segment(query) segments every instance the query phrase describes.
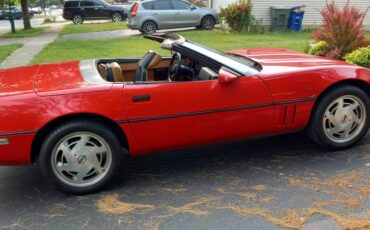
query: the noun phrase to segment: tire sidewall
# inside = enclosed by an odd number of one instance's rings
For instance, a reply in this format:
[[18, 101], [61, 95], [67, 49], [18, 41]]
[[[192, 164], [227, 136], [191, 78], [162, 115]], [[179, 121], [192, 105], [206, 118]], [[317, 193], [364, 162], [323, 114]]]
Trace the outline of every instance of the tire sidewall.
[[[39, 166], [44, 176], [50, 181], [54, 183], [57, 187], [65, 192], [69, 193], [78, 194], [85, 194], [95, 192], [99, 190], [105, 186], [112, 179], [113, 175], [117, 169], [120, 162], [120, 155], [122, 155], [121, 146], [113, 132], [107, 127], [99, 123], [94, 122], [82, 121], [78, 121], [76, 122], [71, 122], [60, 126], [50, 133], [45, 139], [41, 147], [39, 158]], [[101, 180], [94, 184], [89, 186], [83, 187], [74, 187], [66, 184], [59, 180], [55, 174], [52, 168], [51, 163], [52, 152], [55, 147], [60, 140], [64, 138], [68, 135], [76, 132], [89, 132], [99, 136], [108, 144], [111, 150], [112, 156], [112, 161], [111, 166], [108, 173]]]
[[[370, 100], [368, 95], [362, 90], [354, 86], [342, 86], [337, 88], [336, 88], [331, 91], [323, 97], [317, 106], [314, 111], [313, 118], [310, 125], [311, 132], [314, 140], [323, 146], [327, 148], [336, 150], [343, 149], [347, 148], [355, 144], [359, 141], [364, 137], [368, 131], [370, 123], [370, 112], [369, 114], [370, 106]], [[337, 143], [329, 139], [326, 135], [324, 131], [322, 123], [326, 110], [331, 103], [338, 98], [345, 95], [352, 95], [358, 97], [364, 104], [366, 112], [366, 120], [364, 125], [360, 133], [353, 139], [348, 142], [344, 143]]]

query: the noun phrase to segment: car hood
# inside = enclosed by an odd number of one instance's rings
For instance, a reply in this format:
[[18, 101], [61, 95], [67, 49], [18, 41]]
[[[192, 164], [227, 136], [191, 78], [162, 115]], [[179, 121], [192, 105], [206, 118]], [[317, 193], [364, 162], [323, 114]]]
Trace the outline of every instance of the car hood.
[[113, 83], [107, 82], [102, 79], [95, 67], [95, 61], [71, 61], [73, 62], [68, 62], [53, 64], [36, 65], [23, 67], [11, 68], [13, 69], [0, 70], [0, 96], [12, 95], [16, 94], [35, 93], [40, 96], [54, 95], [89, 92], [96, 91], [104, 91], [112, 88]]
[[337, 60], [323, 57], [316, 56], [305, 54], [298, 52], [285, 49], [273, 48], [253, 48], [251, 49], [240, 50], [232, 51], [231, 53], [246, 57], [251, 59], [261, 64], [263, 67], [261, 74], [266, 74], [281, 73], [295, 71], [300, 71], [312, 69], [332, 67], [341, 67], [355, 66], [352, 64]]

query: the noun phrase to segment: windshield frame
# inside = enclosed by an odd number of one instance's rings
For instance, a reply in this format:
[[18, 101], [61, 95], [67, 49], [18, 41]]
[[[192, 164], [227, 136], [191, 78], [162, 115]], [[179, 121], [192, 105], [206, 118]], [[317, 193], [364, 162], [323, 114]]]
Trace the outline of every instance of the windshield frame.
[[246, 58], [249, 62], [253, 62], [255, 65], [248, 65], [248, 63], [242, 61], [238, 58], [234, 57], [229, 54], [212, 48], [202, 44], [197, 43], [192, 41], [187, 40], [179, 45], [187, 49], [189, 49], [201, 55], [211, 59], [219, 64], [220, 67], [224, 66], [228, 68], [233, 70], [243, 76], [251, 76], [257, 74], [260, 70], [256, 66], [261, 65], [250, 59]]

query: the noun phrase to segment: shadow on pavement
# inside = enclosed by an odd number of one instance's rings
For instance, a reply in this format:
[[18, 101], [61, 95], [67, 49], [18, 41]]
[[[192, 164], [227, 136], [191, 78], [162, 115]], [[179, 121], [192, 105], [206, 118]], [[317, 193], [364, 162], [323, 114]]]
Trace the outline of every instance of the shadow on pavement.
[[248, 229], [307, 228], [312, 223], [319, 223], [319, 228], [361, 228], [370, 227], [370, 215], [366, 212], [369, 205], [370, 186], [369, 169], [365, 166], [370, 160], [369, 145], [369, 136], [361, 143], [355, 147], [344, 151], [331, 152], [323, 149], [312, 143], [302, 133], [205, 147], [131, 159], [124, 163], [124, 168], [107, 189], [97, 194], [80, 197], [66, 195], [57, 191], [42, 178], [37, 167], [4, 167], [0, 169], [0, 222], [4, 227], [17, 228], [28, 227], [48, 230], [52, 225], [54, 229], [70, 228], [75, 229], [88, 228], [99, 229], [104, 228], [155, 229], [244, 229], [248, 225]]

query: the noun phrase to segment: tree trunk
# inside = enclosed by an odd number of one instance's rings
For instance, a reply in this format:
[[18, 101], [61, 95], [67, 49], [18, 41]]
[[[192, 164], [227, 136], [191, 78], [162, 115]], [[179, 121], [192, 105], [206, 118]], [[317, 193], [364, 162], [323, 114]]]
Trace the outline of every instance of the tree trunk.
[[24, 27], [25, 30], [30, 29], [31, 29], [31, 25], [30, 20], [28, 8], [28, 0], [21, 0], [21, 5], [23, 17], [23, 21]]

